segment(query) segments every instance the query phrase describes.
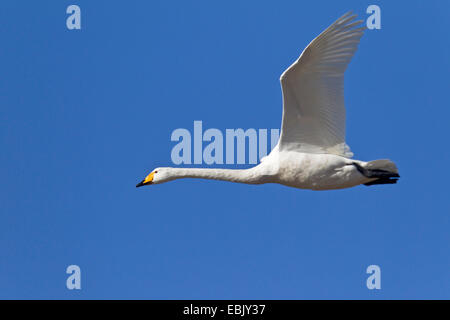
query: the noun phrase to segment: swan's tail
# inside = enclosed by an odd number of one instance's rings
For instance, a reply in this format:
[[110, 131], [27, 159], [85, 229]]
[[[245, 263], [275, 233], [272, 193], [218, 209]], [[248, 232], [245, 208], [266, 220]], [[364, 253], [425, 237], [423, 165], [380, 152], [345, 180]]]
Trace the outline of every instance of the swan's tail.
[[392, 161], [385, 159], [382, 160], [378, 160], [370, 161], [362, 165], [355, 162], [353, 163], [359, 172], [368, 178], [374, 178], [375, 180], [368, 182], [363, 185], [369, 186], [379, 184], [395, 184], [400, 176], [399, 176], [397, 167]]

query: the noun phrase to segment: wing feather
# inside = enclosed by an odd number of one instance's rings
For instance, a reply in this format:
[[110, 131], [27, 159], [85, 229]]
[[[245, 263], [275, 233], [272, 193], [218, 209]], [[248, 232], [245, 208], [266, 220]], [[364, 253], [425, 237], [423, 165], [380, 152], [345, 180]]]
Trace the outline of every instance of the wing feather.
[[279, 148], [311, 153], [328, 153], [341, 155], [347, 157], [353, 156], [345, 142], [345, 115], [344, 92], [344, 73], [357, 48], [366, 27], [359, 27], [363, 20], [353, 21], [357, 17], [349, 12], [337, 20], [325, 30], [309, 44], [299, 57], [280, 77], [283, 95], [283, 111], [282, 126], [279, 144]]

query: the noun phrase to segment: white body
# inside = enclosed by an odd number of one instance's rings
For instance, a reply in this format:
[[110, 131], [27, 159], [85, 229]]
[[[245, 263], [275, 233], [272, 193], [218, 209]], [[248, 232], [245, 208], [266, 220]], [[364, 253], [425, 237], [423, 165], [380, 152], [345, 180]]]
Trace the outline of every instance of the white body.
[[367, 163], [365, 162], [346, 158], [341, 156], [330, 154], [314, 154], [291, 151], [279, 152], [277, 146], [260, 164], [252, 168], [243, 170], [225, 169], [183, 168], [175, 168], [165, 167], [155, 169], [152, 178], [152, 184], [156, 184], [170, 181], [182, 178], [196, 178], [227, 181], [240, 183], [255, 184], [276, 183], [288, 186], [302, 189], [319, 190], [328, 190], [348, 188], [375, 180], [372, 178], [368, 178], [361, 174], [353, 164], [355, 162], [363, 166]]
[[303, 153], [294, 151], [278, 152], [278, 149], [274, 149], [274, 152], [267, 156], [261, 164], [253, 169], [261, 171], [259, 172], [273, 172], [274, 174], [269, 182], [275, 182], [284, 185], [301, 189], [322, 190], [343, 189], [369, 182], [373, 180], [362, 175], [352, 163], [357, 162], [364, 166], [365, 162], [349, 159], [341, 156], [330, 154], [317, 154]]

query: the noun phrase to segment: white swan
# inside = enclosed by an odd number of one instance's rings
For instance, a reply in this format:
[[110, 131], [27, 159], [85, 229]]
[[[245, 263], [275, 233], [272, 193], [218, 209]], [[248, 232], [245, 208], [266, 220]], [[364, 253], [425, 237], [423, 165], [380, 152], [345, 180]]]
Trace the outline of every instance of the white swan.
[[281, 132], [279, 142], [267, 157], [263, 158], [261, 163], [253, 168], [240, 170], [226, 169], [176, 168], [164, 167], [155, 169], [135, 187], [161, 183], [181, 178], [201, 178], [253, 184], [276, 183], [297, 188], [317, 190], [341, 189], [363, 184], [367, 185], [396, 183], [399, 177], [396, 165], [388, 160], [378, 160], [367, 162], [350, 159], [353, 155], [345, 141], [344, 71], [356, 50], [365, 27], [359, 27], [363, 21], [354, 21], [356, 15], [347, 13], [336, 21], [309, 44], [299, 57], [280, 77], [283, 96], [283, 111]]

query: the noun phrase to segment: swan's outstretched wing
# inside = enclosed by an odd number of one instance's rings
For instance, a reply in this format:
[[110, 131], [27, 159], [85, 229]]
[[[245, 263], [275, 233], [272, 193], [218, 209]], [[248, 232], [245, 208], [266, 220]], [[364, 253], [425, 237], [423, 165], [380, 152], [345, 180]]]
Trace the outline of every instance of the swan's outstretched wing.
[[280, 79], [283, 93], [283, 114], [279, 148], [310, 153], [328, 153], [341, 155], [347, 157], [353, 156], [345, 142], [344, 73], [357, 48], [359, 41], [363, 34], [364, 27], [357, 28], [363, 21], [354, 21], [356, 16], [348, 12], [331, 25], [310, 43], [295, 62], [282, 74]]

